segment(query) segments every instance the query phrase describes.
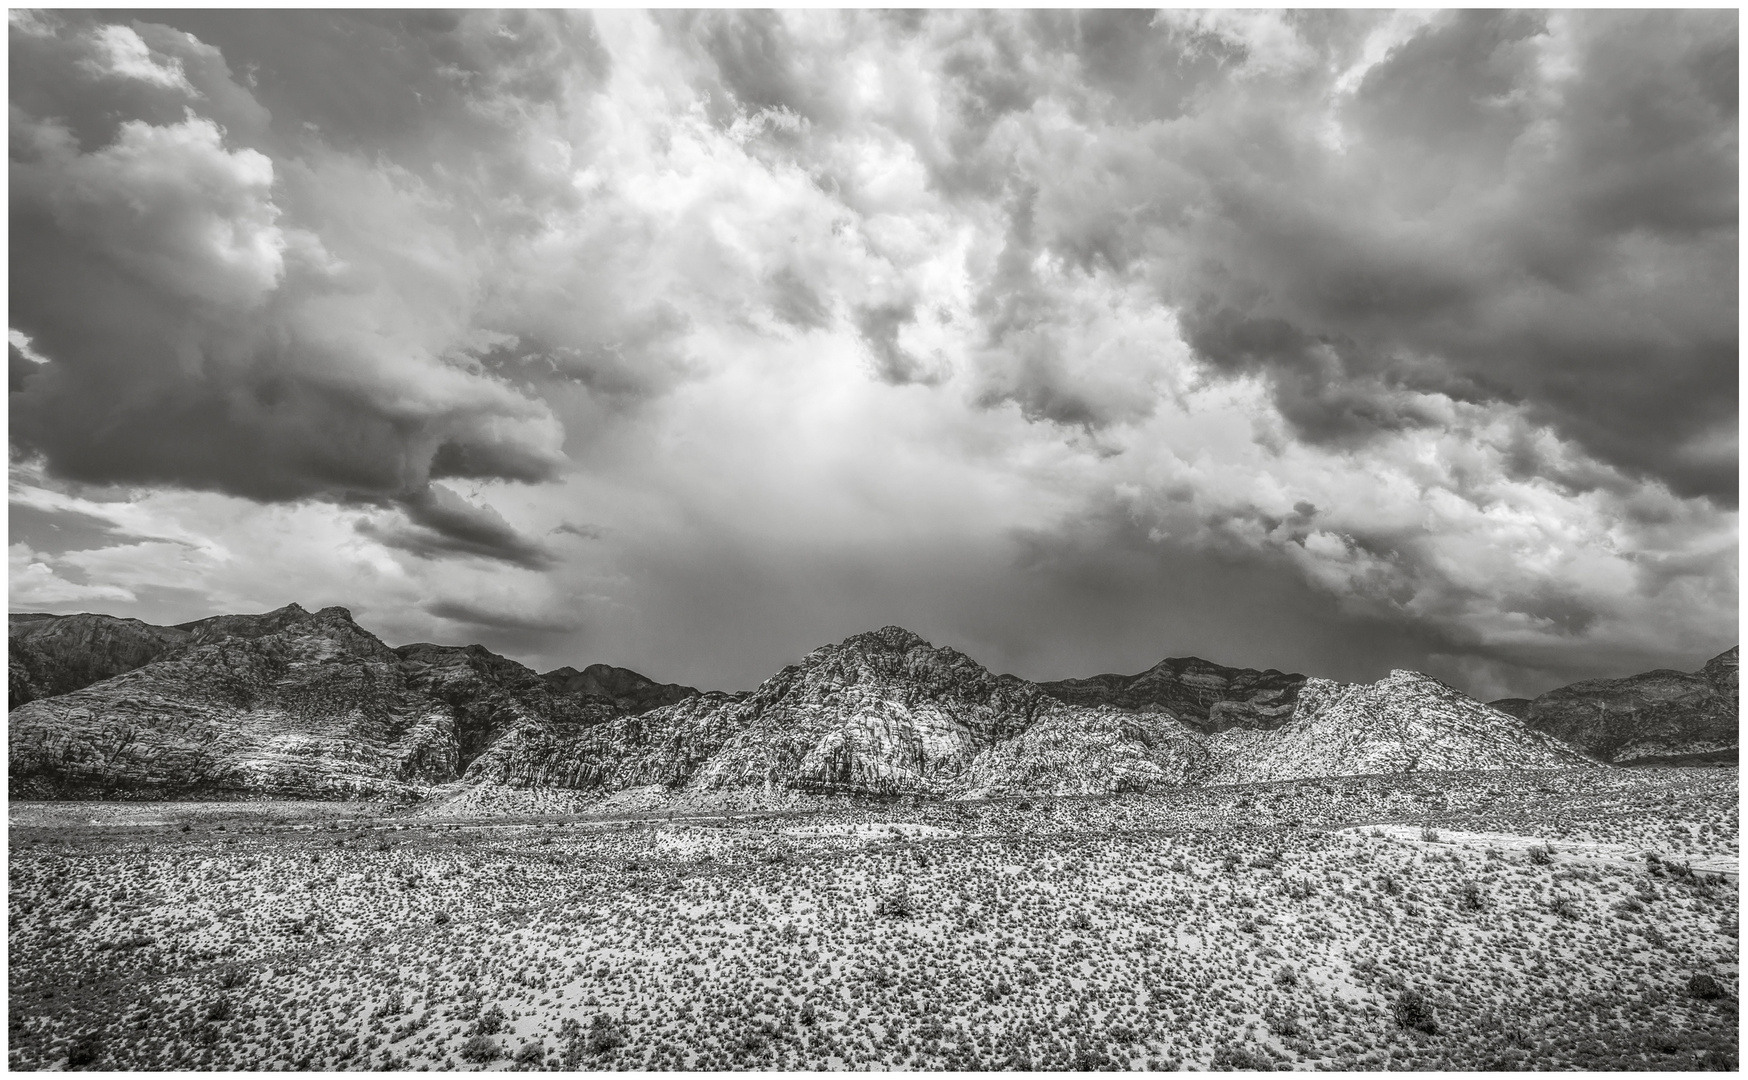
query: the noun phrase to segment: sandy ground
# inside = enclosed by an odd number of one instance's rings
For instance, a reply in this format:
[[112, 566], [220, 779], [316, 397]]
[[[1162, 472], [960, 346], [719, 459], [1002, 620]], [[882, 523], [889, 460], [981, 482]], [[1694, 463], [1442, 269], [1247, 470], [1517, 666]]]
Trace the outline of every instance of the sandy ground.
[[[292, 1068], [911, 1069], [1198, 1068], [1258, 1064], [1306, 1068], [1686, 1068], [1735, 1062], [1739, 902], [1734, 881], [1679, 869], [1737, 853], [1737, 790], [1734, 770], [1668, 770], [1594, 777], [1482, 774], [1276, 785], [1101, 799], [822, 809], [805, 818], [489, 821], [296, 808], [11, 807], [9, 1062], [13, 1068]], [[1410, 990], [1426, 1001], [1430, 1031], [1398, 1023], [1398, 1005]], [[1724, 997], [1695, 996], [1698, 975], [1714, 979]]]

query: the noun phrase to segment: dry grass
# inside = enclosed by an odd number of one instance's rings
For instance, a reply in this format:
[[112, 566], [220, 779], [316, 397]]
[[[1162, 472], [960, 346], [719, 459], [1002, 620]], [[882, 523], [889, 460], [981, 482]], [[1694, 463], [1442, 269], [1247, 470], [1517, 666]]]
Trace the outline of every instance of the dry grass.
[[[952, 806], [894, 804], [709, 822], [433, 822], [376, 815], [263, 818], [260, 808], [104, 808], [100, 826], [14, 804], [9, 908], [11, 1067], [237, 1069], [1214, 1068], [1276, 1064], [1316, 1068], [1687, 1068], [1736, 1060], [1738, 898], [1734, 883], [1686, 872], [1684, 863], [1737, 853], [1736, 770], [1584, 774], [1483, 774], [1309, 782], [1208, 791]], [[1552, 848], [1545, 866], [1518, 849], [1452, 841], [1476, 831], [1530, 836]], [[1653, 849], [1661, 858], [1594, 858], [1562, 849], [1578, 841]]]

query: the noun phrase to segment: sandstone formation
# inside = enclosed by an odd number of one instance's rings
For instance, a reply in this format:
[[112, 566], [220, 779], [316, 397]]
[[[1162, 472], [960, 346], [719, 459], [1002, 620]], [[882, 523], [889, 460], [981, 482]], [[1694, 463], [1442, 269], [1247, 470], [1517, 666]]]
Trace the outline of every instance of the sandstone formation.
[[1602, 761], [1626, 765], [1737, 762], [1739, 728], [1738, 647], [1732, 647], [1692, 673], [1661, 669], [1625, 678], [1589, 680], [1550, 691], [1532, 700], [1507, 698], [1492, 705]]
[[67, 693], [144, 665], [191, 636], [186, 629], [151, 625], [137, 620], [94, 614], [60, 616], [49, 614], [14, 614], [9, 617], [8, 708], [14, 708], [35, 699]]
[[473, 759], [511, 730], [532, 723], [588, 723], [615, 715], [618, 709], [602, 699], [553, 693], [531, 670], [481, 649], [411, 644], [394, 651], [354, 623], [346, 609], [334, 607], [313, 613], [294, 605], [261, 616], [227, 616], [186, 625], [183, 641], [148, 664], [66, 694], [31, 701], [11, 711], [8, 728], [11, 788], [14, 798], [78, 795], [173, 796], [252, 794], [302, 798], [413, 795], [430, 785], [455, 779]]
[[[892, 626], [817, 649], [748, 693], [700, 692], [603, 665], [540, 674], [480, 647], [414, 644], [392, 649], [358, 626], [342, 607], [312, 613], [294, 605], [261, 615], [216, 617], [173, 628], [161, 651], [138, 666], [72, 691], [27, 702], [9, 715], [10, 772], [14, 797], [123, 796], [419, 797], [439, 790], [569, 790], [588, 798], [642, 790], [686, 797], [789, 798], [798, 794], [954, 798], [1026, 793], [1085, 794], [1179, 786], [1431, 770], [1554, 768], [1595, 764], [1549, 734], [1419, 673], [1399, 671], [1369, 686], [1222, 667], [1194, 659], [1165, 661], [1136, 677], [1107, 676], [1042, 685], [991, 672], [961, 653]], [[1734, 696], [1734, 650], [1695, 676], [1717, 696]], [[125, 627], [100, 640], [166, 629]]]
[[1480, 703], [1426, 675], [1398, 669], [1374, 684], [1344, 684], [1322, 679], [1308, 679], [1300, 691], [1294, 715], [1288, 723], [1274, 731], [1232, 730], [1208, 740], [1218, 763], [1215, 782], [1236, 783], [1362, 774], [1515, 768], [1564, 768], [1592, 766], [1596, 763], [1545, 734], [1527, 729], [1519, 719]]
[[1040, 683], [1041, 689], [1060, 700], [1077, 705], [1107, 705], [1128, 711], [1165, 712], [1210, 735], [1236, 727], [1267, 729], [1282, 725], [1292, 716], [1295, 700], [1307, 677], [1274, 670], [1235, 669], [1190, 657], [1165, 659], [1148, 670], [1132, 676], [1108, 674], [1086, 678]]
[[630, 669], [603, 664], [592, 664], [580, 671], [568, 666], [544, 673], [540, 677], [556, 691], [568, 694], [583, 694], [610, 699], [627, 712], [641, 713], [665, 705], [673, 704], [699, 693], [696, 688], [675, 684], [660, 684]]

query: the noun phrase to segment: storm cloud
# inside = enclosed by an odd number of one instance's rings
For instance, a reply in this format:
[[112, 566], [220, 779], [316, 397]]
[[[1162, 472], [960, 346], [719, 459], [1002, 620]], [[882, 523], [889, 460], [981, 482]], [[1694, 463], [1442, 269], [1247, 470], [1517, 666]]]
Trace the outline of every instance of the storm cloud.
[[1147, 665], [1169, 653], [1360, 679], [1415, 666], [1481, 694], [1534, 692], [1573, 678], [1700, 663], [1736, 640], [1738, 455], [1738, 14], [1732, 11], [1174, 12], [12, 12], [10, 394], [13, 607], [100, 606], [160, 622], [296, 602], [343, 604], [396, 640], [475, 637], [543, 665], [608, 661], [699, 686], [745, 687], [823, 641], [893, 622], [1038, 679]]

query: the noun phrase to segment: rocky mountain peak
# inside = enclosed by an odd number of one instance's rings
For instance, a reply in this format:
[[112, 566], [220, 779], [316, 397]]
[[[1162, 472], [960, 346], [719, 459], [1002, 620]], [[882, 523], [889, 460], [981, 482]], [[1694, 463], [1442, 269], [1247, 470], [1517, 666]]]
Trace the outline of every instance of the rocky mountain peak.
[[1664, 668], [1620, 679], [1592, 679], [1551, 690], [1531, 700], [1505, 699], [1494, 704], [1521, 718], [1533, 729], [1547, 733], [1603, 761], [1619, 764], [1684, 764], [1737, 761], [1739, 732], [1738, 647], [1731, 647], [1691, 674]]
[[568, 665], [545, 673], [539, 677], [558, 693], [580, 694], [609, 699], [622, 708], [634, 713], [640, 713], [683, 700], [699, 693], [696, 688], [674, 684], [660, 684], [630, 669], [600, 663], [589, 665], [580, 671]]
[[903, 655], [916, 648], [932, 648], [931, 644], [920, 636], [902, 627], [889, 625], [879, 629], [853, 635], [834, 645], [823, 646], [811, 653], [810, 657], [825, 652], [873, 655], [884, 654]]

